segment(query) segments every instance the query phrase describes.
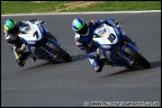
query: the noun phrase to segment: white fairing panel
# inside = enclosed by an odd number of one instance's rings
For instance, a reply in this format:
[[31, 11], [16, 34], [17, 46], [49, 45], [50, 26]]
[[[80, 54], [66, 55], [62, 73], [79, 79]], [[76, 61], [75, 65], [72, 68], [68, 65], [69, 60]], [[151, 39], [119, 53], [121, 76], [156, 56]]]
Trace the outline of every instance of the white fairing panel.
[[103, 25], [97, 28], [94, 32], [93, 40], [98, 42], [102, 45], [107, 44], [111, 44], [109, 45], [113, 44], [116, 44], [118, 40], [117, 36], [113, 28], [114, 27], [109, 26], [105, 24], [103, 24]]
[[41, 25], [35, 24], [33, 24], [29, 22], [29, 26], [24, 27], [24, 32], [25, 30], [26, 34], [19, 34], [19, 37], [21, 37], [25, 39], [27, 41], [38, 41], [42, 39], [43, 37], [42, 32], [40, 32], [44, 30], [40, 30], [43, 28], [39, 26]]

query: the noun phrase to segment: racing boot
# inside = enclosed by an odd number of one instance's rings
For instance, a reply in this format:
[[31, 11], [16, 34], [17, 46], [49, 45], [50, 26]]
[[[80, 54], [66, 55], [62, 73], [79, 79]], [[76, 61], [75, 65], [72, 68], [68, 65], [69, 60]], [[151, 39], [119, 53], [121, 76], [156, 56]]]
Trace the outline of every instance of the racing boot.
[[36, 61], [36, 57], [34, 55], [31, 59], [35, 62]]
[[98, 71], [99, 72], [101, 72], [103, 68], [104, 64], [105, 63], [101, 60], [99, 60], [100, 67]]
[[16, 59], [16, 61], [20, 67], [23, 67], [25, 64], [25, 59], [24, 61], [21, 57], [20, 59]]
[[20, 58], [16, 58], [16, 62], [17, 62], [19, 66], [23, 67], [25, 64], [27, 57], [27, 55], [23, 54], [22, 55]]

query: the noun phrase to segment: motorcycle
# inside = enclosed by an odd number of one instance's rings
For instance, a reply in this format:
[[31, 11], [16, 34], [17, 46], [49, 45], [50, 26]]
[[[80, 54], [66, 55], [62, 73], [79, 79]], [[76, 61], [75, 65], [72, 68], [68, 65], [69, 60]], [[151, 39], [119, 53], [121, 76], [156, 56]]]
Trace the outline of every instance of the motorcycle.
[[55, 61], [53, 60], [59, 59], [63, 60], [67, 62], [70, 62], [72, 59], [72, 57], [64, 50], [62, 46], [54, 36], [50, 34], [46, 28], [43, 25], [44, 22], [40, 23], [36, 22], [33, 23], [33, 22], [28, 21], [28, 25], [20, 27], [21, 32], [18, 36], [20, 37], [21, 41], [26, 43], [27, 45], [27, 47], [30, 53], [38, 59], [46, 60], [51, 61]]
[[[115, 20], [110, 18], [109, 21], [108, 19], [109, 24], [104, 23], [95, 29], [93, 37], [93, 40], [99, 43], [100, 44], [100, 48], [98, 48], [96, 52], [98, 56], [98, 58], [104, 62], [104, 64], [115, 66], [124, 66], [130, 68], [135, 67], [133, 66], [138, 66], [143, 68], [146, 69], [150, 68], [150, 63], [142, 56], [140, 51], [137, 47], [136, 43], [134, 42], [129, 38], [126, 35], [121, 29], [122, 23], [116, 22], [115, 21]], [[111, 55], [107, 53], [109, 49], [111, 51]], [[108, 59], [108, 56], [111, 57], [111, 60]]]

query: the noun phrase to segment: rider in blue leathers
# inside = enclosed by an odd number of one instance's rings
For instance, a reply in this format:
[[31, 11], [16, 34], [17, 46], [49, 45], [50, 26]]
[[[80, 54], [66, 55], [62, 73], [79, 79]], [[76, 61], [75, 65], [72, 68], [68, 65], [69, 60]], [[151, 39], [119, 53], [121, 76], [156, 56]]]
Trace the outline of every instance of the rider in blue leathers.
[[[115, 21], [113, 18], [109, 18], [105, 20], [95, 20], [97, 21], [91, 20], [91, 21], [87, 23], [81, 18], [77, 18], [72, 21], [72, 28], [76, 34], [75, 33], [75, 38], [76, 44], [81, 50], [85, 51], [85, 52], [89, 58], [91, 64], [96, 72], [101, 72], [103, 67], [103, 65], [102, 61], [97, 58], [96, 55], [95, 50], [98, 48], [99, 44], [97, 42], [93, 41], [92, 37], [95, 29], [100, 25], [104, 23], [110, 24], [110, 25], [116, 22]], [[108, 54], [109, 57], [111, 53], [110, 51], [106, 54]], [[115, 22], [108, 22], [112, 20]]]
[[[99, 43], [98, 43], [94, 41], [93, 41], [92, 37], [95, 29], [100, 25], [104, 23], [105, 23], [112, 26], [118, 23], [119, 22], [116, 22], [114, 18], [110, 17], [111, 18], [108, 18], [104, 20], [95, 20], [97, 21], [91, 20], [91, 21], [87, 23], [81, 18], [75, 18], [72, 22], [72, 28], [76, 34], [75, 35], [75, 40], [76, 44], [79, 48], [85, 52], [89, 59], [91, 64], [96, 72], [101, 72], [103, 67], [103, 62], [97, 58], [96, 51], [96, 50], [99, 46]], [[111, 51], [108, 51], [105, 53], [107, 58], [110, 59], [110, 65], [112, 62], [112, 58], [114, 58], [113, 54], [111, 54]], [[130, 38], [128, 37], [127, 37], [128, 39]]]

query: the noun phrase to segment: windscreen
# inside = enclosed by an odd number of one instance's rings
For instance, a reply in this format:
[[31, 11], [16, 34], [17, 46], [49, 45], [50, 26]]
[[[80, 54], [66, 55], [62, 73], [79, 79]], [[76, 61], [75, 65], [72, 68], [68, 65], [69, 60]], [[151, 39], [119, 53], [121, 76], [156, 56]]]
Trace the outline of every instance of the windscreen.
[[102, 36], [105, 32], [106, 31], [105, 27], [102, 26], [101, 28], [101, 26], [97, 28], [96, 29], [94, 32], [93, 38], [98, 38], [102, 37]]
[[27, 33], [31, 31], [31, 27], [29, 26], [25, 26], [24, 28], [24, 26], [20, 28], [21, 33], [25, 34], [29, 34]]

